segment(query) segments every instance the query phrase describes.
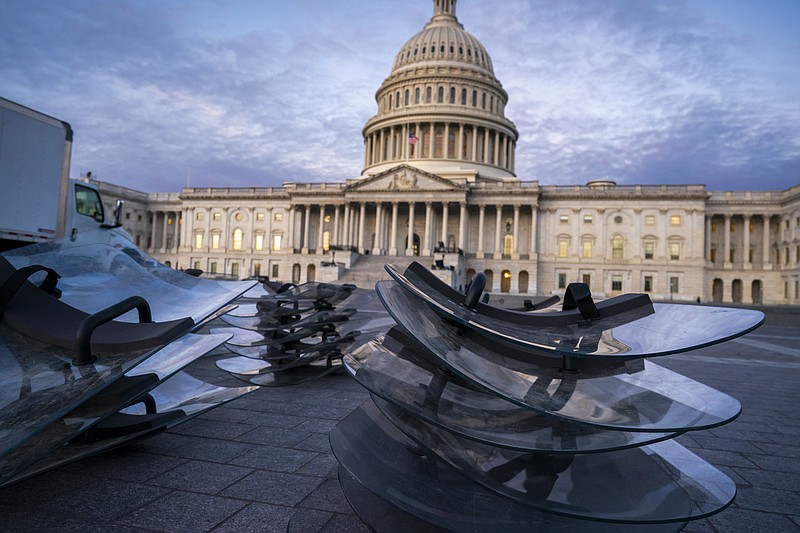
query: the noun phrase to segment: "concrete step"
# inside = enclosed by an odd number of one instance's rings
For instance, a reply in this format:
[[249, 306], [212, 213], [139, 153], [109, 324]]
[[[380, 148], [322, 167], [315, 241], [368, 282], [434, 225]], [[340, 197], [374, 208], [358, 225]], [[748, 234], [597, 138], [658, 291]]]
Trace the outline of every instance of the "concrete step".
[[371, 255], [364, 255], [359, 258], [352, 267], [348, 270], [339, 278], [338, 283], [350, 283], [362, 288], [374, 288], [375, 282], [382, 280], [391, 279], [383, 266], [387, 263], [392, 264], [402, 271], [413, 261], [418, 261], [424, 264], [430, 258], [425, 258], [405, 256]]

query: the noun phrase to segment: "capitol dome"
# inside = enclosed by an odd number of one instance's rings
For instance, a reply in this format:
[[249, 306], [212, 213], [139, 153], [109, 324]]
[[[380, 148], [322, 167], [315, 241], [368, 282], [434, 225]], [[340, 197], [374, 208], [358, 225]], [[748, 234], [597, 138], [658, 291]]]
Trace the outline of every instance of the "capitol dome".
[[509, 97], [495, 76], [491, 59], [484, 46], [459, 23], [456, 14], [456, 0], [434, 0], [434, 15], [421, 31], [408, 40], [396, 55], [391, 72], [377, 92], [378, 113], [369, 120], [363, 129], [365, 152], [363, 176], [374, 175], [404, 163], [455, 181], [498, 180], [516, 179], [514, 172], [514, 154], [518, 133], [514, 124], [503, 115]]
[[472, 35], [464, 30], [463, 25], [458, 22], [455, 15], [455, 1], [435, 2], [435, 12], [433, 17], [423, 30], [411, 38], [401, 49], [394, 62], [392, 72], [395, 73], [404, 68], [413, 68], [421, 63], [429, 64], [437, 62], [460, 62], [467, 68], [473, 68], [485, 71], [489, 75], [494, 76], [491, 60], [483, 45]]

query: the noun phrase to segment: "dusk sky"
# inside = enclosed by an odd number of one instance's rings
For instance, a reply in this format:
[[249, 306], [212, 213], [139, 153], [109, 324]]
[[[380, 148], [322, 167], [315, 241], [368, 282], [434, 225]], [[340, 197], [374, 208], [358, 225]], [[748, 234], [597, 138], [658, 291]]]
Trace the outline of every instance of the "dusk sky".
[[[363, 160], [362, 126], [377, 110], [374, 94], [390, 71], [396, 52], [431, 19], [433, 1], [429, 0], [4, 0], [0, 2], [0, 96], [70, 122], [75, 132], [72, 166], [73, 178], [91, 171], [98, 179], [149, 192], [176, 192], [186, 187], [266, 187], [288, 182], [342, 181], [360, 176]], [[521, 180], [539, 180], [541, 185], [581, 184], [605, 177], [623, 184], [706, 184], [710, 190], [786, 188], [800, 183], [800, 0], [459, 0], [458, 20], [484, 44], [510, 100], [505, 113], [520, 130], [515, 169]]]

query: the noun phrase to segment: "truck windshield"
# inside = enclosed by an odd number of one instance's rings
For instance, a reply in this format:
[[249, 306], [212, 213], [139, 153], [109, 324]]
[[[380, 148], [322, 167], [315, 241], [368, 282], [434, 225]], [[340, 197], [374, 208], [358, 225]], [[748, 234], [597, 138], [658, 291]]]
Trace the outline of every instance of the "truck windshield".
[[96, 190], [76, 184], [75, 189], [76, 209], [79, 214], [88, 216], [101, 223], [104, 222], [104, 212], [102, 203], [99, 195]]

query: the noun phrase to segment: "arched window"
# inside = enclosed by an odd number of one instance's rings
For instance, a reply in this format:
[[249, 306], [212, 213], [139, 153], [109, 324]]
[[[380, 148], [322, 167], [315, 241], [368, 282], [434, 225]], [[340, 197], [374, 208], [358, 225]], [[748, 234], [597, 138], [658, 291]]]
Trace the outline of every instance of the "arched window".
[[415, 90], [415, 104], [419, 104], [420, 102], [420, 89], [418, 86]]
[[405, 90], [404, 105], [407, 106], [408, 106], [410, 102], [410, 93], [408, 89]]
[[435, 148], [433, 156], [439, 158], [443, 157], [443, 138], [444, 130], [442, 126], [436, 126], [435, 131]]
[[623, 259], [624, 255], [624, 238], [620, 235], [615, 235], [612, 240], [612, 259]]
[[505, 256], [509, 256], [512, 254], [513, 246], [513, 235], [509, 234], [504, 235], [504, 244], [503, 253]]
[[501, 274], [501, 292], [505, 293], [509, 293], [510, 291], [512, 275], [509, 270], [503, 270]]
[[322, 245], [323, 250], [326, 251], [326, 252], [330, 250], [330, 231], [327, 230], [323, 232]]
[[282, 248], [282, 233], [278, 232], [272, 234], [272, 250], [275, 251], [280, 251]]
[[395, 108], [396, 108], [400, 107], [400, 91], [397, 91], [395, 97]]
[[461, 97], [461, 105], [466, 105], [467, 103], [467, 90], [466, 88], [462, 88]]
[[456, 89], [455, 87], [451, 87], [450, 90], [449, 104], [455, 104], [456, 98]]
[[426, 103], [431, 103], [432, 99], [432, 89], [431, 87], [427, 87], [426, 90]]
[[477, 107], [477, 90], [473, 90], [472, 97], [472, 107]]
[[232, 244], [233, 250], [241, 250], [243, 246], [243, 232], [240, 228], [236, 228], [233, 233], [233, 242]]
[[438, 103], [443, 103], [444, 99], [444, 87], [440, 86], [438, 87], [437, 102]]

